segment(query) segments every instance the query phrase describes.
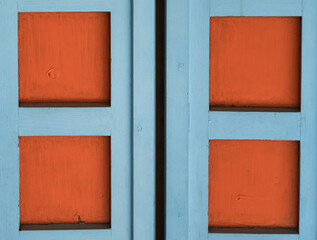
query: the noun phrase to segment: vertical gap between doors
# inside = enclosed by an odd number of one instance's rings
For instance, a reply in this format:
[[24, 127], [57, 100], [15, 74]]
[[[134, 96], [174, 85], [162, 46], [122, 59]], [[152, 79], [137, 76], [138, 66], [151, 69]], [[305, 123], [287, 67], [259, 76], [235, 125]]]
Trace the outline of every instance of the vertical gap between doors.
[[156, 240], [164, 240], [165, 230], [165, 0], [157, 0], [156, 3]]

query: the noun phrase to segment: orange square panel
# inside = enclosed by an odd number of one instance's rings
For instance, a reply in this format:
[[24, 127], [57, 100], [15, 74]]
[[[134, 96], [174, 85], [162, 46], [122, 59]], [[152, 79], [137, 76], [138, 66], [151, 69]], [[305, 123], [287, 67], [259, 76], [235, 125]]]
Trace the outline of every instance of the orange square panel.
[[299, 178], [299, 143], [296, 141], [275, 141], [253, 140], [210, 140], [209, 146], [209, 227], [242, 227], [277, 228], [298, 228], [298, 206], [299, 202], [298, 198], [299, 192], [298, 186]]
[[298, 108], [300, 104], [301, 51], [301, 18], [295, 17], [210, 17], [210, 94], [209, 101], [211, 107], [287, 107]]
[[71, 136], [71, 137], [52, 136], [48, 137], [20, 137], [20, 224], [56, 224], [101, 223], [110, 224], [110, 137]]
[[110, 103], [110, 13], [102, 12], [58, 12], [32, 13], [19, 13], [18, 18], [18, 28], [19, 78], [19, 99], [21, 103], [69, 102], [73, 103], [80, 102], [87, 102]]

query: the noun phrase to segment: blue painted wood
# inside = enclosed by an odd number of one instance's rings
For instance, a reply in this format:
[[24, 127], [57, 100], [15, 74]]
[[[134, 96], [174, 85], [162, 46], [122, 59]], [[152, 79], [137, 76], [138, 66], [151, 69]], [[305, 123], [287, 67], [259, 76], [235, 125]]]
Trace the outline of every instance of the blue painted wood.
[[111, 108], [113, 119], [111, 131], [111, 219], [112, 239], [132, 239], [132, 61], [132, 37], [131, 33], [132, 19], [132, 0], [117, 0], [112, 2], [111, 23], [111, 54], [112, 58], [111, 69]]
[[189, 106], [188, 102], [189, 88], [189, 54], [188, 50], [189, 46], [189, 15], [189, 0], [167, 0], [166, 3], [166, 213], [166, 221], [165, 226], [166, 240], [188, 240], [188, 172], [189, 136], [188, 132], [189, 126]]
[[210, 0], [210, 16], [302, 16], [302, 0]]
[[300, 239], [307, 240], [317, 239], [317, 176], [316, 172], [317, 166], [317, 111], [316, 105], [317, 101], [317, 70], [316, 66], [317, 62], [317, 31], [316, 27], [317, 21], [317, 0], [304, 0], [303, 5], [302, 30], [302, 74], [301, 97], [301, 121], [300, 166], [300, 218], [299, 228], [300, 234]]
[[[132, 2], [128, 0], [105, 1], [101, 0], [53, 0], [1, 0], [0, 5], [0, 27], [1, 31], [0, 40], [1, 45], [0, 58], [0, 143], [0, 190], [1, 194], [0, 201], [0, 238], [8, 240], [15, 239], [52, 239], [81, 240], [92, 239], [96, 240], [125, 239], [132, 239], [132, 91]], [[108, 11], [111, 10], [111, 53], [112, 57], [111, 76], [111, 108], [18, 108], [18, 52], [17, 21], [18, 11], [29, 11], [33, 12], [48, 11]], [[22, 136], [63, 135], [111, 135], [111, 229], [103, 230], [89, 230], [19, 231], [19, 172], [18, 135]]]
[[16, 5], [14, 1], [0, 1], [0, 27], [1, 31], [0, 38], [0, 238], [8, 240], [18, 239], [19, 235], [19, 162], [18, 139], [18, 61], [17, 57], [18, 51], [17, 46], [17, 20]]
[[111, 129], [113, 118], [111, 108], [19, 108], [19, 136], [86, 136], [111, 136]]
[[226, 234], [222, 233], [220, 234], [209, 234], [208, 240], [299, 240], [300, 238], [298, 234]]
[[207, 239], [208, 233], [208, 161], [204, 161], [209, 156], [209, 148], [208, 127], [209, 95], [209, 5], [209, 0], [199, 0], [199, 4], [194, 0], [190, 0], [189, 16], [187, 20], [189, 28], [189, 57], [190, 61], [189, 70], [189, 135], [188, 156], [189, 160], [188, 177], [188, 238], [194, 240]]
[[[176, 0], [167, 0], [167, 43], [166, 84], [167, 88], [166, 145], [166, 240], [178, 239], [191, 240], [263, 240], [280, 239], [295, 240], [299, 239], [308, 240], [317, 238], [317, 177], [316, 173], [317, 165], [317, 111], [315, 104], [317, 100], [317, 70], [315, 66], [317, 61], [317, 32], [315, 28], [317, 20], [317, 1], [311, 0], [209, 0], [210, 7], [203, 0], [198, 3], [191, 0], [182, 1]], [[209, 68], [207, 56], [209, 36], [209, 16], [303, 16], [302, 87], [301, 112], [208, 112], [208, 88], [209, 80], [207, 75]], [[292, 140], [301, 141], [299, 234], [240, 234], [208, 233], [208, 180], [207, 176], [208, 166], [208, 139], [253, 139], [276, 140]], [[206, 14], [205, 8], [209, 9]]]
[[104, 240], [113, 239], [112, 234], [112, 230], [47, 230], [49, 231], [43, 230], [39, 230], [35, 231], [21, 231], [19, 234], [19, 239], [22, 240], [60, 240], [58, 239], [67, 240], [76, 240], [80, 239], [85, 240]]
[[91, 1], [83, 0], [46, 0], [42, 1], [38, 0], [18, 0], [18, 11], [21, 12], [65, 12], [88, 11], [113, 11], [112, 4], [113, 0], [89, 0]]
[[155, 240], [155, 151], [155, 58], [155, 0], [133, 0], [133, 11], [133, 239], [144, 240]]
[[275, 140], [300, 140], [300, 132], [301, 126], [300, 113], [296, 112], [291, 113], [287, 112], [229, 112], [221, 111], [217, 112], [213, 111], [209, 113], [209, 139], [252, 139]]

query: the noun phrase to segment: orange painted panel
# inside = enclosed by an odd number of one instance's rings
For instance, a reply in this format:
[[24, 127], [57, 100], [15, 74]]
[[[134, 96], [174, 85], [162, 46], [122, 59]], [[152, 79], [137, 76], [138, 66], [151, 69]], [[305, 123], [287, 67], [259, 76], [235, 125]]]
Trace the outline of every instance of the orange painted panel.
[[298, 186], [298, 173], [299, 143], [295, 141], [274, 141], [252, 140], [211, 140], [209, 144], [210, 151], [209, 162], [209, 226], [218, 227], [265, 227], [296, 228], [298, 225], [298, 197], [299, 193]]
[[300, 85], [301, 63], [301, 19], [296, 17], [210, 17], [210, 106], [228, 106], [251, 107], [300, 107]]
[[62, 12], [64, 13], [54, 12], [49, 13], [19, 13], [18, 21], [19, 57], [19, 102], [110, 102], [110, 13], [94, 12]]
[[80, 137], [75, 136], [67, 137], [53, 136], [55, 137], [20, 137], [20, 224], [55, 224], [86, 223], [110, 223], [110, 137], [92, 137], [88, 136]]

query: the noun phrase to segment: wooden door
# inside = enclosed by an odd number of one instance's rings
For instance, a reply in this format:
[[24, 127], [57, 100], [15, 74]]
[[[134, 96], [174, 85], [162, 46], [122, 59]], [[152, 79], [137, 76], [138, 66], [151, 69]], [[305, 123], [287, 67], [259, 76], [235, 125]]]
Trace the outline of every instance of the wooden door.
[[[75, 0], [59, 1], [1, 1], [0, 6], [1, 24], [0, 79], [1, 91], [0, 123], [1, 127], [0, 140], [0, 189], [1, 193], [0, 202], [0, 239], [154, 239], [154, 198], [155, 194], [154, 173], [155, 157], [154, 96], [154, 1], [150, 1], [144, 8], [142, 1], [121, 0], [117, 1], [79, 1]], [[142, 50], [140, 44], [133, 44], [133, 40], [148, 45], [146, 54]], [[144, 222], [143, 229], [139, 229], [138, 221]], [[140, 189], [139, 186], [146, 178], [147, 182]], [[144, 62], [148, 63], [146, 70], [142, 67]], [[148, 149], [141, 154], [140, 149]], [[146, 114], [140, 110], [146, 110]]]
[[172, 0], [167, 2], [167, 57], [166, 170], [166, 239], [315, 239], [317, 235], [316, 229], [317, 217], [315, 212], [316, 204], [316, 175], [312, 169], [316, 169], [316, 107], [316, 73], [314, 65], [317, 58], [312, 49], [316, 49], [316, 32], [312, 26], [316, 20], [317, 6], [314, 1], [307, 0], [297, 1], [253, 1], [209, 0], [197, 2]]

